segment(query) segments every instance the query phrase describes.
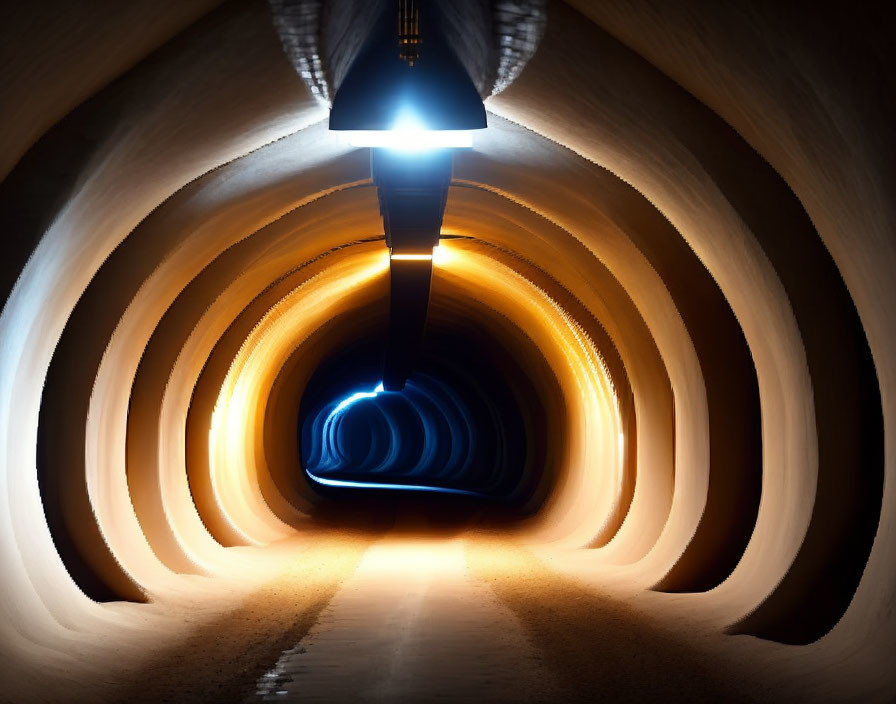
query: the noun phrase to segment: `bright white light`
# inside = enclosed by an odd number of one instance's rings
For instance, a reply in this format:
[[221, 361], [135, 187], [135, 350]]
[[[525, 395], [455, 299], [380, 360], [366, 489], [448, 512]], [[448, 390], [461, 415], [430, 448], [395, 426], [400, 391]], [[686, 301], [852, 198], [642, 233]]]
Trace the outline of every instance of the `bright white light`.
[[451, 254], [448, 247], [441, 245], [436, 245], [433, 250], [433, 255], [432, 259], [434, 264], [443, 265], [450, 261], [451, 257]]
[[372, 147], [414, 152], [445, 148], [472, 148], [472, 130], [428, 130], [426, 125], [411, 108], [403, 108], [389, 130], [350, 131], [346, 133], [349, 143], [356, 147]]
[[433, 250], [432, 254], [391, 254], [390, 258], [394, 260], [427, 261], [431, 261], [435, 264], [444, 264], [450, 260], [451, 255], [446, 246], [436, 245]]
[[390, 259], [396, 260], [419, 261], [426, 261], [434, 259], [432, 254], [392, 254]]
[[446, 148], [472, 148], [472, 131], [466, 130], [442, 130], [436, 131], [413, 129], [394, 129], [386, 131], [351, 131], [346, 133], [350, 146], [357, 147], [386, 148], [401, 151], [412, 152]]
[[391, 129], [395, 131], [414, 132], [426, 132], [427, 126], [411, 108], [405, 106], [400, 111]]

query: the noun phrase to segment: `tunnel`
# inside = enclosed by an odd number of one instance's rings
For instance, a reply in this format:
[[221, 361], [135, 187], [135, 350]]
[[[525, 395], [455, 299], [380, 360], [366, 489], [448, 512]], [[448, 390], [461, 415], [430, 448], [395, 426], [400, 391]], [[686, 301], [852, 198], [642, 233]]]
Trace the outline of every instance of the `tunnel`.
[[[896, 230], [892, 23], [884, 3], [784, 3], [617, 0], [203, 0], [45, 2], [5, 7], [0, 67], [0, 297], [0, 579], [3, 583], [0, 700], [11, 702], [891, 702], [896, 700], [896, 454]], [[464, 122], [463, 144], [440, 142], [424, 153], [389, 137], [377, 111], [396, 94], [397, 76], [416, 79], [432, 124], [401, 134], [445, 140]]]

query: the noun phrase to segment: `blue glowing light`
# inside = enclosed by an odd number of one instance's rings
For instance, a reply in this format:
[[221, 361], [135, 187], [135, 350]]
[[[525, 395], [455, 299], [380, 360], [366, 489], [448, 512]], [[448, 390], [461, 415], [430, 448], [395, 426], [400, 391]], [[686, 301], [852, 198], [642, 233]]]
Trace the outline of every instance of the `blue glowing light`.
[[303, 434], [303, 465], [308, 481], [323, 486], [339, 488], [427, 492], [485, 498], [494, 480], [478, 481], [474, 490], [453, 488], [472, 473], [478, 451], [473, 420], [465, 403], [449, 386], [426, 374], [419, 374], [400, 392], [387, 392], [381, 382], [374, 388], [355, 392], [322, 406], [305, 420]]
[[336, 466], [344, 459], [339, 451], [336, 436], [339, 420], [350, 407], [362, 400], [374, 398], [385, 391], [381, 382], [372, 392], [357, 392], [347, 397], [337, 404], [330, 412], [324, 422], [322, 430], [323, 446], [320, 464], [322, 468]]
[[306, 471], [306, 475], [313, 481], [326, 486], [345, 488], [419, 491], [471, 496], [477, 497], [483, 495], [477, 492], [459, 489], [443, 487], [389, 483], [363, 482], [323, 478]]
[[381, 382], [372, 392], [358, 392], [351, 395], [339, 403], [331, 412], [325, 422], [325, 428], [327, 423], [331, 423], [333, 419], [343, 412], [349, 407], [360, 400], [368, 398], [374, 398], [380, 393], [385, 390]]

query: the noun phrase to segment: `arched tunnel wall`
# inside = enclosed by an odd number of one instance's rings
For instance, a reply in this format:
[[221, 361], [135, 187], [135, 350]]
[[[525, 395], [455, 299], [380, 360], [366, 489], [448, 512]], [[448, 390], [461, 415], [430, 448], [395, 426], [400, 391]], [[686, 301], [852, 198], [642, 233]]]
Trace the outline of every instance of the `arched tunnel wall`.
[[[883, 68], [890, 57], [874, 10], [769, 8], [638, 2], [548, 2], [546, 29], [536, 52], [510, 87], [485, 101], [490, 125], [454, 162], [431, 298], [431, 328], [446, 344], [493, 345], [493, 358], [468, 366], [471, 382], [502, 359], [526, 431], [518, 503], [497, 508], [485, 502], [463, 526], [574, 553], [582, 575], [667, 594], [669, 602], [729, 633], [755, 636], [779, 654], [795, 682], [827, 677], [836, 696], [885, 700], [896, 691], [886, 655], [895, 648], [893, 473], [896, 241], [893, 236], [891, 107]], [[316, 371], [348, 344], [377, 345], [387, 316], [388, 262], [367, 151], [350, 148], [326, 128], [326, 107], [308, 91], [285, 58], [265, 4], [185, 2], [156, 11], [150, 2], [60, 12], [39, 32], [40, 9], [19, 9], [5, 30], [5, 52], [0, 228], [4, 234], [0, 326], [0, 569], [4, 585], [0, 637], [10, 679], [43, 671], [62, 684], [67, 670], [85, 667], [107, 629], [128, 628], [114, 601], [152, 602], [200, 577], [231, 574], [260, 563], [251, 550], [339, 520], [338, 501], [301, 472], [301, 397]]]

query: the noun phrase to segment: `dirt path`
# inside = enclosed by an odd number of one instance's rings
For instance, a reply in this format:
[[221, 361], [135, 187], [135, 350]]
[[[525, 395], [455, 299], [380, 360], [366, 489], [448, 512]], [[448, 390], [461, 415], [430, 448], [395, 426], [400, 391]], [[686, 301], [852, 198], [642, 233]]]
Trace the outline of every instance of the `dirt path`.
[[102, 700], [128, 702], [220, 703], [269, 701], [292, 702], [567, 702], [733, 702], [774, 701], [757, 677], [728, 656], [697, 647], [698, 640], [665, 629], [637, 610], [554, 571], [521, 546], [508, 542], [454, 535], [420, 538], [417, 530], [395, 530], [384, 536], [357, 533], [322, 535], [296, 556], [278, 577], [242, 600], [236, 608], [224, 607], [212, 618], [199, 618], [186, 637], [161, 645], [147, 632], [147, 648], [156, 648], [139, 667], [129, 667], [137, 676]]
[[722, 654], [700, 650], [686, 635], [669, 632], [635, 609], [585, 587], [571, 578], [555, 572], [521, 546], [487, 539], [467, 541], [466, 554], [471, 572], [484, 583], [489, 585], [504, 605], [514, 613], [542, 654], [544, 663], [563, 688], [554, 702], [771, 702], [775, 700], [754, 675]]
[[[254, 683], [284, 650], [300, 639], [313, 625], [324, 608], [354, 571], [375, 536], [347, 533], [337, 533], [316, 538], [310, 546], [300, 550], [279, 576], [247, 597], [238, 608], [222, 612], [218, 617], [198, 624], [187, 639], [173, 647], [161, 647], [139, 670], [131, 681], [117, 687], [101, 700], [135, 704], [156, 704], [167, 702], [179, 704], [232, 703], [241, 702], [254, 691]], [[154, 647], [153, 633], [147, 633], [147, 648]]]
[[392, 535], [370, 548], [353, 576], [322, 613], [317, 623], [260, 681], [257, 696], [245, 701], [309, 702], [536, 702], [551, 699], [550, 678], [514, 615], [468, 573], [462, 539], [425, 540]]

